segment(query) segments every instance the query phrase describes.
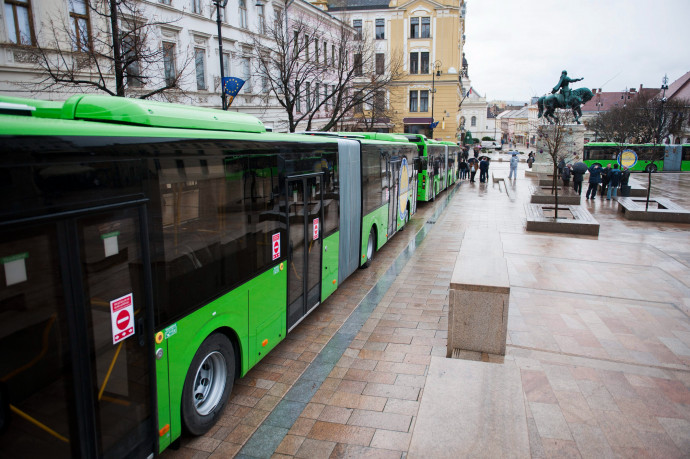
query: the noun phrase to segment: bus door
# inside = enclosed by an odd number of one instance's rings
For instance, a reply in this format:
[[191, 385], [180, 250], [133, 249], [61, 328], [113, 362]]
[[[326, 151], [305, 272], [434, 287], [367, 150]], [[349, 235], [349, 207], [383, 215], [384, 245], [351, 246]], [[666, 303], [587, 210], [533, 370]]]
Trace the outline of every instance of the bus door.
[[323, 173], [287, 178], [287, 185], [288, 194], [287, 199], [289, 249], [288, 254], [288, 297], [287, 326], [289, 331], [295, 326], [314, 308], [320, 303], [321, 270], [322, 260], [323, 193]]
[[395, 234], [397, 230], [399, 199], [400, 176], [401, 157], [394, 157], [389, 159], [388, 165], [389, 177], [389, 205], [388, 238]]
[[0, 401], [0, 443], [3, 456], [14, 457], [147, 457], [157, 449], [152, 382], [153, 351], [150, 302], [148, 259], [143, 205], [90, 213], [73, 214], [0, 228]]
[[663, 167], [663, 171], [681, 171], [682, 151], [682, 145], [666, 145], [665, 148]]

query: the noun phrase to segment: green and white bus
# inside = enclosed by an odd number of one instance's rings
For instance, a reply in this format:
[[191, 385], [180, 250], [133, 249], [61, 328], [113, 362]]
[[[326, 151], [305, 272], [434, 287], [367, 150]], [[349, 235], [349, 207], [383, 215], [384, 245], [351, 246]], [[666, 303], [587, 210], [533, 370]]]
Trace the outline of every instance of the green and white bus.
[[421, 134], [401, 134], [418, 147], [418, 155], [421, 161], [418, 179], [418, 192], [417, 197], [418, 201], [434, 201], [437, 195], [447, 188], [450, 184], [454, 183], [457, 176], [456, 171], [450, 170], [457, 167], [457, 159], [459, 151], [459, 147], [455, 144], [451, 142], [444, 142], [432, 140]]
[[690, 171], [690, 144], [627, 144], [621, 145], [611, 142], [590, 142], [584, 145], [583, 154], [583, 161], [589, 166], [598, 164], [605, 168], [607, 164], [613, 164], [617, 163], [634, 171], [654, 172], [659, 171]]
[[405, 143], [268, 133], [257, 118], [236, 113], [116, 97], [81, 95], [59, 102], [0, 97], [0, 367], [0, 455], [12, 457], [150, 457], [165, 449], [185, 431], [199, 436], [217, 422], [236, 378], [242, 377], [355, 270], [370, 263], [375, 252], [405, 224], [414, 208], [413, 190], [418, 186], [411, 164], [417, 154], [416, 146]]

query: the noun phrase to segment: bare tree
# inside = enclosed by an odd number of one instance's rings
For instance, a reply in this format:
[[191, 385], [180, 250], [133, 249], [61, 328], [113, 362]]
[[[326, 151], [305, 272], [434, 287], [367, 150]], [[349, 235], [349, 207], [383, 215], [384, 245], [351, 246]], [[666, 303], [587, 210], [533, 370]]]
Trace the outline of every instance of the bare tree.
[[624, 147], [636, 133], [636, 123], [632, 111], [627, 109], [627, 107], [614, 107], [606, 112], [602, 112], [590, 121], [586, 122], [587, 128], [596, 132], [597, 137], [616, 143], [620, 153]]
[[265, 84], [267, 90], [264, 95], [265, 103], [276, 100], [285, 111], [288, 130], [293, 133], [301, 122], [306, 123], [305, 130], [312, 130], [316, 119], [324, 120], [324, 125], [319, 129], [326, 131], [336, 128], [345, 117], [351, 116], [355, 108], [364, 103], [373, 104], [382, 91], [386, 91], [392, 81], [400, 77], [401, 59], [393, 59], [382, 68], [370, 43], [363, 37], [356, 37], [353, 29], [343, 22], [328, 18], [318, 13], [306, 14], [302, 11], [287, 16], [287, 9], [283, 9], [286, 15], [276, 19], [272, 25], [266, 24], [264, 34], [253, 35], [255, 71]]
[[544, 147], [544, 153], [547, 153], [551, 159], [553, 166], [552, 194], [554, 195], [555, 209], [554, 220], [558, 220], [558, 164], [561, 160], [565, 161], [567, 154], [566, 146], [571, 139], [573, 129], [565, 124], [568, 117], [564, 114], [565, 110], [556, 109], [561, 112], [559, 117], [557, 112], [553, 124], [549, 124], [544, 120], [537, 126], [537, 133]]
[[[31, 85], [42, 90], [81, 88], [86, 91], [103, 92], [114, 96], [171, 99], [182, 95], [181, 84], [193, 59], [191, 55], [178, 53], [172, 44], [160, 43], [155, 34], [158, 28], [177, 21], [162, 21], [145, 14], [141, 0], [87, 0], [83, 3], [70, 1], [70, 12], [68, 21], [52, 18], [42, 26], [43, 32], [34, 51], [34, 58], [44, 77]], [[175, 95], [169, 94], [172, 89]]]

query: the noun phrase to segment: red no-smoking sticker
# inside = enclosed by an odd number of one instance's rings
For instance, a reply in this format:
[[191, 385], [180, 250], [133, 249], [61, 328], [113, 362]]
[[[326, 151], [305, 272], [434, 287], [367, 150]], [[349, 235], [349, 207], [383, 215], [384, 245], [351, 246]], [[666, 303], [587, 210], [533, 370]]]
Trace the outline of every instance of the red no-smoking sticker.
[[280, 233], [275, 233], [277, 234], [272, 235], [272, 260], [276, 260], [281, 257], [280, 256]]
[[113, 343], [113, 345], [133, 335], [134, 333], [134, 321], [133, 298], [133, 294], [129, 294], [121, 297], [110, 302]]
[[319, 224], [319, 219], [317, 218], [316, 217], [313, 221], [313, 240], [318, 240], [319, 236], [319, 229], [320, 231]]

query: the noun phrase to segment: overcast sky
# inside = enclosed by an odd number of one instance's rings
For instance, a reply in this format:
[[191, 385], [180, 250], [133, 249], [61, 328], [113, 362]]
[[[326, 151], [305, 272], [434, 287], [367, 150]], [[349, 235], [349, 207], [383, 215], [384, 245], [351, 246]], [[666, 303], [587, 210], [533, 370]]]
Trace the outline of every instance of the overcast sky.
[[690, 0], [466, 0], [467, 4], [465, 53], [469, 66], [469, 75], [473, 89], [490, 100], [529, 101], [530, 97], [544, 95], [556, 85], [562, 70], [567, 70], [570, 78], [584, 77], [583, 81], [571, 84], [571, 87], [603, 88], [603, 91], [621, 91], [628, 87], [660, 87], [663, 76], [667, 73], [670, 84], [690, 70]]

